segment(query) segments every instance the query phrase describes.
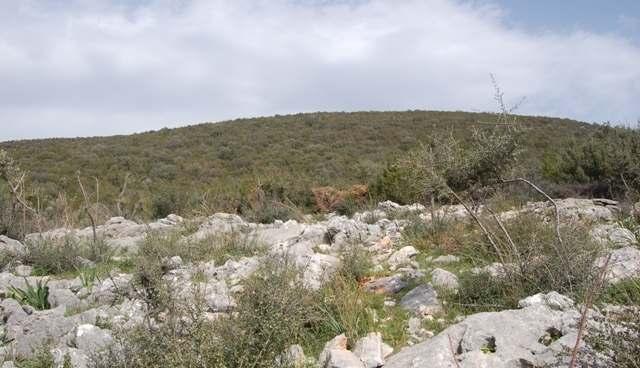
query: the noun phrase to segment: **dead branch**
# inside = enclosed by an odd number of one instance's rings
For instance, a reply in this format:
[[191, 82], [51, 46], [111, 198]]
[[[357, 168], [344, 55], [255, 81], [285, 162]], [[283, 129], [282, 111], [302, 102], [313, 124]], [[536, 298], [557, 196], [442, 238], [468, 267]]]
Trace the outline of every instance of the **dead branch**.
[[501, 230], [505, 236], [513, 251], [517, 259], [520, 268], [522, 268], [522, 264], [520, 256], [520, 253], [517, 247], [506, 228], [502, 222], [492, 209], [490, 207], [486, 206], [487, 211], [491, 214], [493, 218], [499, 226]]
[[474, 211], [471, 210], [468, 206], [458, 195], [454, 190], [449, 189], [451, 194], [455, 197], [457, 201], [461, 204], [474, 220], [478, 225], [481, 229], [485, 236], [489, 241], [498, 255], [501, 261], [501, 263], [505, 264], [505, 261], [501, 251], [500, 250], [492, 235], [480, 220], [477, 216]]
[[90, 220], [92, 228], [93, 236], [93, 243], [97, 245], [97, 240], [96, 225], [94, 217], [91, 213], [90, 208], [89, 199], [87, 194], [85, 190], [79, 173], [77, 173], [77, 180], [79, 184], [84, 200], [84, 208], [86, 213]]
[[569, 368], [574, 368], [577, 361], [577, 357], [581, 340], [586, 326], [588, 312], [593, 304], [595, 296], [603, 286], [604, 284], [608, 266], [613, 253], [609, 253], [605, 262], [599, 273], [598, 277], [587, 293], [583, 310], [581, 314], [575, 346], [572, 350], [570, 363], [569, 364]]
[[556, 236], [561, 246], [563, 243], [562, 238], [560, 232], [560, 218], [559, 209], [557, 203], [545, 192], [540, 188], [527, 179], [521, 178], [514, 178], [516, 179], [502, 180], [499, 182], [506, 184], [517, 182], [522, 182], [527, 184], [536, 191], [540, 194], [544, 196], [553, 206], [555, 211], [555, 226]]
[[122, 188], [122, 189], [119, 194], [117, 199], [116, 206], [118, 213], [119, 216], [122, 216], [122, 211], [121, 207], [123, 200], [127, 188], [128, 180], [130, 175], [131, 174], [127, 173], [124, 178], [124, 182]]

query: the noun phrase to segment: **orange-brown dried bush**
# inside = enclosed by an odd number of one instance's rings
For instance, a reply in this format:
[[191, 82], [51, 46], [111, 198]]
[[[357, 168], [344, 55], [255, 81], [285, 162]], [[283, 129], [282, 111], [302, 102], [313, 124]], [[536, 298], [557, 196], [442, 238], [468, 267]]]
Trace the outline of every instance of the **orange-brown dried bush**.
[[368, 193], [368, 186], [359, 184], [357, 185], [353, 185], [347, 189], [342, 190], [329, 186], [312, 188], [315, 204], [318, 210], [322, 212], [333, 212], [345, 203], [345, 201], [350, 200], [358, 203], [362, 203], [366, 200]]

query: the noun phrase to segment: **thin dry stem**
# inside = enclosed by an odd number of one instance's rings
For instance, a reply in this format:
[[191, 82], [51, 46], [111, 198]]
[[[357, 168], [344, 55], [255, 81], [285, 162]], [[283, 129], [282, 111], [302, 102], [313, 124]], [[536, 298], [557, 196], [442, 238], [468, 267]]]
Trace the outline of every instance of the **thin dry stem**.
[[501, 251], [490, 232], [488, 230], [480, 220], [477, 216], [474, 211], [472, 211], [464, 201], [459, 197], [457, 193], [450, 189], [450, 192], [456, 199], [465, 209], [470, 215], [478, 225], [481, 229], [486, 237], [492, 245], [494, 249], [498, 255], [500, 259], [501, 263], [505, 264], [505, 260]]
[[79, 174], [77, 174], [77, 179], [83, 196], [85, 205], [84, 207], [86, 213], [90, 220], [92, 228], [93, 236], [93, 243], [96, 244], [97, 240], [96, 225], [94, 217], [91, 213], [90, 209], [89, 208], [90, 205], [88, 196], [85, 190], [81, 179]]
[[588, 312], [593, 304], [594, 298], [602, 287], [604, 283], [608, 266], [612, 255], [610, 252], [603, 266], [600, 271], [597, 279], [587, 293], [582, 313], [580, 318], [576, 342], [572, 350], [570, 363], [569, 364], [569, 368], [574, 368], [577, 361], [577, 357], [581, 340], [586, 326]]

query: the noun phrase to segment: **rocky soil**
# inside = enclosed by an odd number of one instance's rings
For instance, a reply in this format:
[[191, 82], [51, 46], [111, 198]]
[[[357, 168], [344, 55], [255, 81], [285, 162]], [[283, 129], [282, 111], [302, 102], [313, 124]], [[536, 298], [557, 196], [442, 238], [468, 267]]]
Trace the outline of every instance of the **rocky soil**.
[[[268, 256], [286, 255], [304, 270], [305, 286], [318, 289], [339, 266], [341, 250], [352, 244], [361, 244], [368, 252], [376, 268], [388, 270], [388, 276], [368, 280], [361, 286], [369, 291], [389, 295], [389, 303], [397, 303], [412, 314], [406, 326], [412, 345], [394, 349], [385, 343], [379, 331], [374, 331], [351, 344], [343, 334], [327, 342], [319, 357], [305, 357], [300, 346], [292, 346], [286, 354], [288, 360], [320, 367], [343, 368], [498, 367], [566, 366], [566, 356], [558, 355], [575, 344], [581, 307], [567, 297], [555, 292], [533, 295], [520, 301], [518, 309], [459, 316], [457, 322], [435, 335], [421, 324], [443, 308], [437, 290], [458, 288], [458, 275], [444, 266], [459, 261], [453, 254], [434, 257], [426, 268], [415, 260], [420, 251], [399, 241], [409, 213], [430, 222], [432, 214], [421, 205], [401, 206], [391, 202], [383, 202], [374, 210], [349, 217], [330, 215], [318, 222], [279, 221], [272, 224], [248, 223], [236, 215], [217, 213], [202, 221], [195, 231], [184, 235], [185, 240], [203, 239], [212, 234], [241, 233], [267, 246], [266, 251], [251, 257], [229, 260], [222, 264], [207, 262], [189, 263], [176, 256], [167, 259], [168, 279], [176, 296], [186, 299], [193, 293], [195, 285], [202, 292], [210, 317], [233, 312], [235, 305], [234, 295], [242, 288], [242, 284]], [[41, 346], [48, 346], [58, 366], [62, 367], [66, 356], [72, 367], [88, 367], [91, 355], [113, 343], [112, 325], [127, 329], [145, 321], [145, 305], [131, 290], [132, 274], [117, 271], [87, 287], [79, 277], [69, 278], [30, 276], [33, 271], [28, 265], [15, 265], [0, 274], [0, 305], [2, 346], [0, 352], [5, 368], [14, 366], [12, 360], [32, 356]], [[615, 201], [567, 199], [558, 201], [561, 217], [574, 221], [588, 221], [594, 223], [591, 237], [609, 245], [612, 255], [606, 280], [609, 284], [640, 277], [640, 254], [634, 234], [614, 221], [619, 210]], [[183, 228], [184, 219], [174, 214], [151, 224], [139, 224], [123, 218], [113, 218], [97, 228], [97, 235], [105, 240], [110, 247], [120, 249], [124, 255], [135, 253], [141, 241], [151, 232], [172, 232]], [[48, 280], [50, 309], [40, 311], [8, 297], [10, 287], [24, 288], [28, 284], [34, 285], [45, 278]], [[91, 228], [79, 229], [58, 229], [25, 237], [24, 243], [66, 237], [88, 240], [93, 236]], [[546, 213], [550, 211], [549, 203], [540, 202], [499, 214], [502, 219], [509, 219], [521, 212]], [[21, 242], [0, 236], [0, 251], [18, 255], [26, 250]], [[445, 206], [437, 213], [461, 220], [469, 216], [461, 206]], [[590, 314], [590, 324], [597, 324], [603, 314], [595, 308]], [[431, 283], [416, 283], [426, 274], [431, 274]], [[504, 264], [486, 266], [496, 274]], [[407, 293], [395, 301], [393, 296], [402, 291]]]

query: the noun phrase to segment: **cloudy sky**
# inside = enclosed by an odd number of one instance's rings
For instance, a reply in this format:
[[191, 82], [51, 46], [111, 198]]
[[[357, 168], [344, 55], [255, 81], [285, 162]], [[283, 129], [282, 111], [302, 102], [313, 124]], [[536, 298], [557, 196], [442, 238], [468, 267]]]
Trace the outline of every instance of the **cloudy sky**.
[[79, 0], [0, 0], [0, 141], [25, 138], [121, 134], [232, 118], [316, 111], [395, 110], [420, 109], [494, 111], [489, 73], [495, 74], [509, 102], [527, 96], [520, 113], [568, 117], [586, 121], [628, 123], [640, 120], [640, 0], [472, 0]]

